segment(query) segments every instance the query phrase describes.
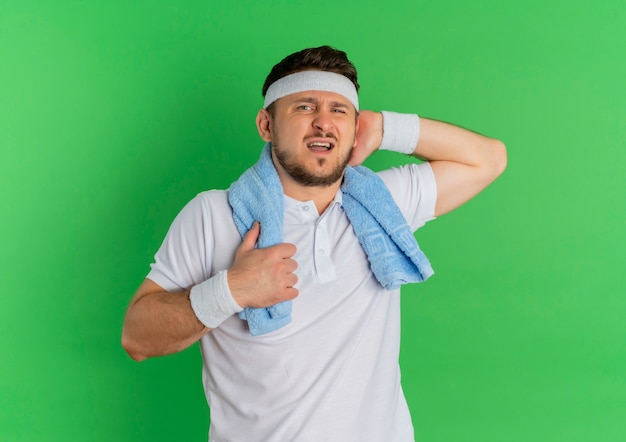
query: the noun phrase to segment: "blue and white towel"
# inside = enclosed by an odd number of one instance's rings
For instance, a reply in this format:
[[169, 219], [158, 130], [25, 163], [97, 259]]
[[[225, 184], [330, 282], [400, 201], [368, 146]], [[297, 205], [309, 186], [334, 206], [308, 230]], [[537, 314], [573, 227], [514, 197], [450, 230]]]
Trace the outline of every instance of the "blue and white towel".
[[[350, 167], [346, 169], [341, 187], [343, 194], [343, 208], [368, 258], [372, 272], [383, 287], [389, 290], [399, 288], [402, 284], [424, 281], [434, 273], [428, 259], [421, 251], [407, 223], [382, 180], [375, 173], [363, 166]], [[228, 199], [233, 211], [233, 218], [242, 239], [256, 220], [262, 226], [257, 248], [269, 247], [283, 242], [284, 197], [282, 187], [271, 158], [271, 145], [267, 142], [258, 162], [243, 173], [239, 179], [230, 186]], [[257, 336], [277, 329], [291, 322], [291, 301], [287, 301], [265, 308], [245, 308], [239, 315], [241, 319], [247, 320], [251, 334]]]

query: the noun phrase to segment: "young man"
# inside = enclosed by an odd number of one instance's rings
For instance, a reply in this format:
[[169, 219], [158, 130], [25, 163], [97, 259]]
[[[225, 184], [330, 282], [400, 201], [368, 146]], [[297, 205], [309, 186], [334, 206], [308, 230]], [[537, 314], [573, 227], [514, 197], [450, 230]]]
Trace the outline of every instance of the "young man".
[[[122, 338], [124, 349], [136, 360], [177, 352], [200, 340], [204, 363], [203, 382], [211, 413], [210, 441], [414, 441], [409, 411], [401, 388], [398, 362], [400, 334], [400, 284], [425, 280], [433, 272], [411, 234], [424, 223], [463, 204], [487, 186], [505, 169], [506, 155], [503, 143], [454, 126], [412, 115], [359, 111], [357, 73], [345, 53], [326, 46], [292, 53], [272, 69], [263, 88], [265, 102], [256, 119], [259, 134], [266, 143], [258, 163], [227, 190], [202, 192], [183, 209], [171, 227], [149, 273], [128, 308]], [[406, 153], [427, 160], [374, 174], [357, 166], [377, 148]]]

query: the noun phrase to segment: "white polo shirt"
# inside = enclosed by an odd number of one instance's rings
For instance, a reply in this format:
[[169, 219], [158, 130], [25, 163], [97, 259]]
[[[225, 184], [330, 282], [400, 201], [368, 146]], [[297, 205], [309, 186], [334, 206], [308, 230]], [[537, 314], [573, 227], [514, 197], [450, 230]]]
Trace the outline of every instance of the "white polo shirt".
[[[400, 334], [400, 290], [386, 291], [370, 271], [367, 259], [342, 208], [342, 195], [340, 191], [325, 212], [319, 216], [312, 201], [300, 202], [285, 196], [284, 242], [295, 244], [299, 295], [293, 302], [292, 322], [279, 330], [256, 337], [250, 335], [245, 322], [234, 315], [201, 339], [204, 387], [211, 414], [210, 442], [358, 441], [403, 442], [414, 440], [412, 423], [400, 383], [399, 356]], [[187, 205], [176, 218], [156, 256], [148, 277], [168, 291], [177, 291], [201, 282], [230, 267], [241, 238], [233, 222], [226, 191], [208, 191], [200, 194]], [[435, 217], [436, 186], [430, 165], [426, 163], [393, 168], [379, 173], [413, 231]]]

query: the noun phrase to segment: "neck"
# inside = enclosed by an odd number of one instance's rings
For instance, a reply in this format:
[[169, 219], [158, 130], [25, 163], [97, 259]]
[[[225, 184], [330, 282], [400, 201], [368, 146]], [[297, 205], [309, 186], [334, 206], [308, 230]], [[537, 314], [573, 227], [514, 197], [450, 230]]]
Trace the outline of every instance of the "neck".
[[318, 214], [322, 214], [334, 199], [340, 187], [341, 181], [338, 182], [329, 186], [304, 186], [289, 179], [285, 179], [279, 175], [283, 189], [284, 194], [298, 201], [308, 201], [312, 200], [317, 208]]

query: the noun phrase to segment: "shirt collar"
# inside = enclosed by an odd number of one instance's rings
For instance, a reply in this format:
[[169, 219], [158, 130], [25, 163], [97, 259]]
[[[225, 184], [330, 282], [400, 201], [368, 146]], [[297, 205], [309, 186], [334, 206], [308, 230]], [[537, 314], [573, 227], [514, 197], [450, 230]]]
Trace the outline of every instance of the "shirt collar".
[[[284, 194], [284, 207], [286, 212], [294, 210], [304, 210], [313, 213], [317, 215], [315, 206], [313, 200], [303, 201], [299, 201]], [[343, 193], [340, 188], [326, 210], [326, 212], [330, 211], [333, 207], [342, 207], [343, 197]]]

